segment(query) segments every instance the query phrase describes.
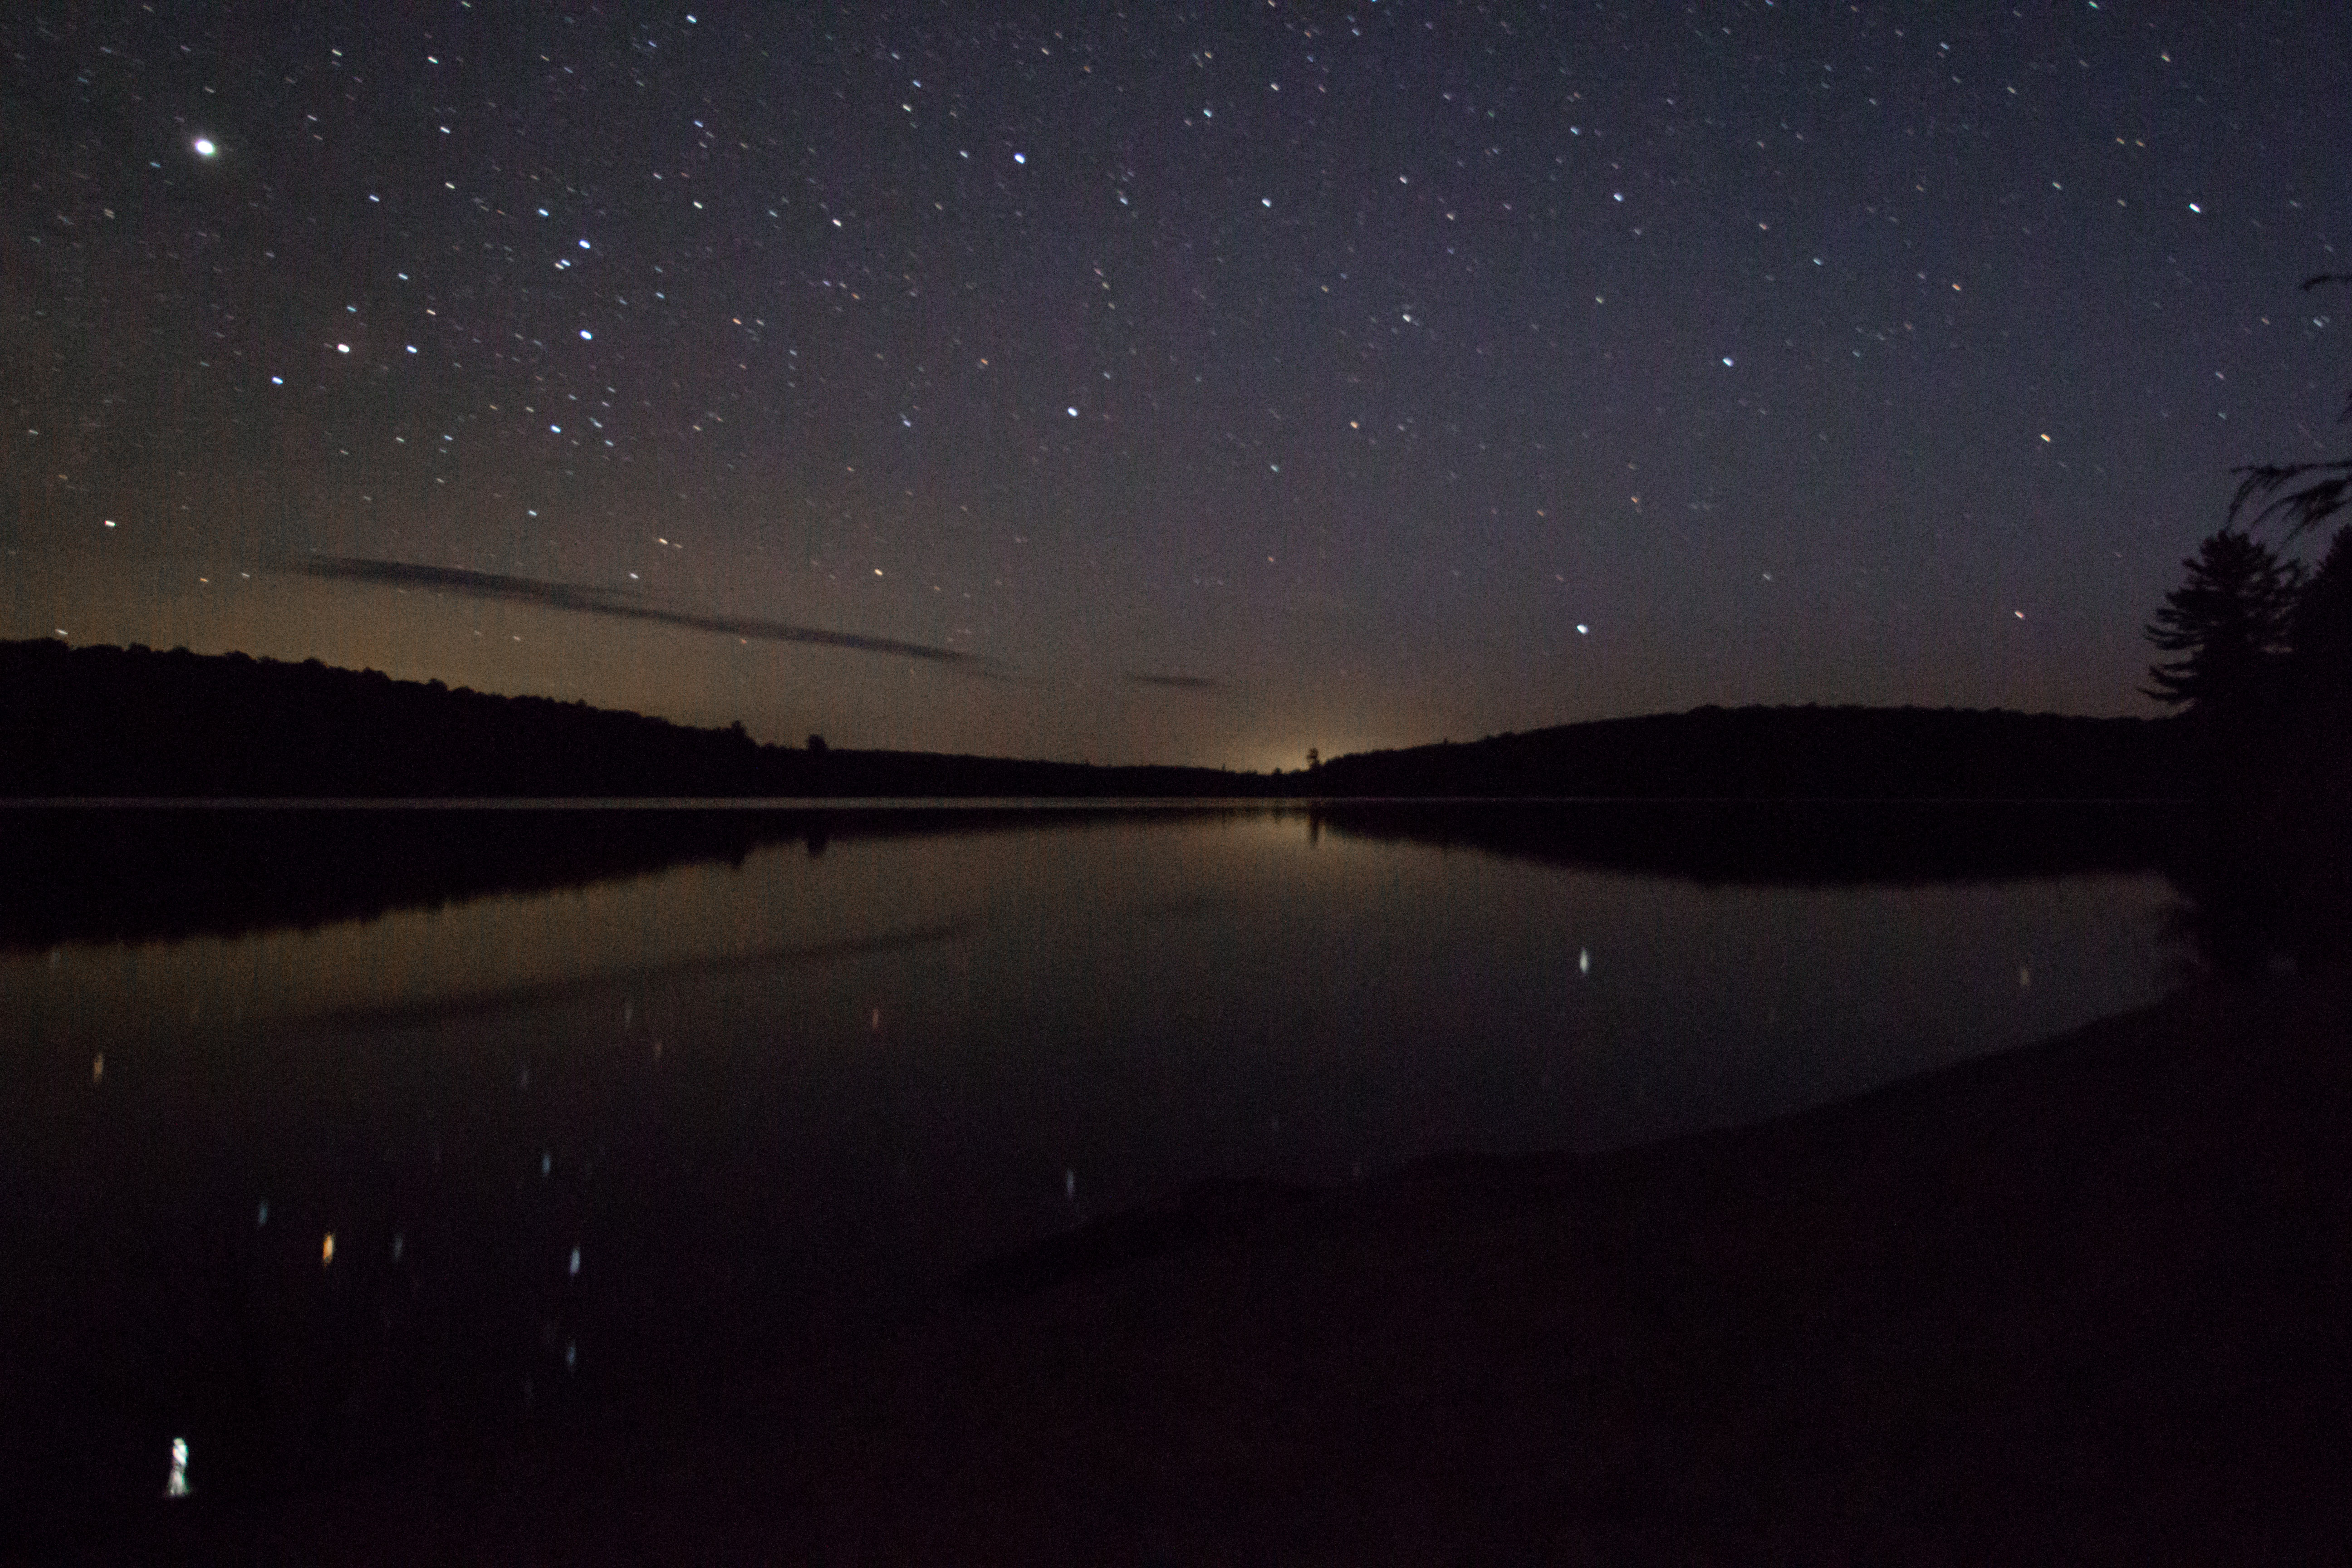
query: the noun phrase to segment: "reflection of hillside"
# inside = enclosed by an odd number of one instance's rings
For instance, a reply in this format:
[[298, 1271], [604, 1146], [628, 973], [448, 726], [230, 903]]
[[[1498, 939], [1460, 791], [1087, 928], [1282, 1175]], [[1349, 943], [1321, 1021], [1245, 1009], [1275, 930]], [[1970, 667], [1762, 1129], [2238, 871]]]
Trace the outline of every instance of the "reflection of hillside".
[[1347, 837], [1463, 847], [1555, 865], [1676, 876], [1706, 882], [1782, 884], [1893, 884], [2158, 869], [2178, 808], [2159, 803], [1973, 802], [1619, 802], [1543, 804], [1323, 805], [1313, 814], [1318, 827]]
[[[1135, 816], [1163, 821], [1192, 810], [1107, 805], [1099, 807], [518, 808], [25, 807], [0, 815], [0, 949], [36, 949], [68, 941], [140, 941], [307, 927], [495, 895], [580, 887], [691, 863], [738, 863], [761, 847], [798, 841], [815, 856], [835, 841], [1034, 830]], [[2161, 805], [2059, 803], [1495, 802], [1476, 804], [1328, 804], [1305, 808], [1314, 829], [1353, 839], [1467, 848], [1554, 865], [1760, 884], [1897, 883], [2156, 869], [2177, 844], [2176, 808]]]
[[483, 808], [113, 808], [23, 807], [0, 815], [0, 948], [39, 948], [68, 941], [140, 941], [312, 926], [494, 895], [577, 887], [696, 862], [739, 862], [759, 847], [798, 840], [818, 855], [834, 840], [998, 831], [1099, 818], [1105, 812], [969, 809], [811, 810]]

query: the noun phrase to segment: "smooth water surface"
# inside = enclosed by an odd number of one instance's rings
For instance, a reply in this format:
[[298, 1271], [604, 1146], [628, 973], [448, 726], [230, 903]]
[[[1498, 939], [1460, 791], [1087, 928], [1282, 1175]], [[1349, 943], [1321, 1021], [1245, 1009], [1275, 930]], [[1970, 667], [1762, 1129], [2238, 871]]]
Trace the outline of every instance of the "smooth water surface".
[[338, 1479], [499, 1422], [562, 1431], [755, 1415], [830, 1325], [926, 1289], [982, 1257], [1217, 1176], [1338, 1183], [1439, 1150], [1598, 1149], [1800, 1108], [2153, 1000], [2164, 986], [2159, 925], [2175, 895], [2153, 871], [1886, 886], [1721, 885], [1332, 830], [1300, 810], [989, 819], [985, 830], [773, 842], [745, 856], [557, 891], [501, 895], [320, 927], [165, 942], [78, 942], [0, 955], [0, 1058], [6, 1065], [7, 1333], [33, 1352], [0, 1389], [0, 1465], [52, 1498], [60, 1521], [110, 1499], [161, 1495], [174, 1437], [189, 1440], [191, 1487], [262, 1492]]

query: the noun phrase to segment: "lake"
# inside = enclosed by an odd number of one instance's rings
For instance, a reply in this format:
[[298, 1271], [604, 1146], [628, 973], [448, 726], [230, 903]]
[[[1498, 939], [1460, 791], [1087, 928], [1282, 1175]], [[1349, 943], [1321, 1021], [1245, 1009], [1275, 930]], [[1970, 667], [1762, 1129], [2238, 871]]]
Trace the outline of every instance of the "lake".
[[[1893, 830], [1842, 808], [1327, 808], [644, 813], [8, 814], [15, 877], [0, 952], [0, 1173], [7, 1196], [0, 1467], [61, 1539], [164, 1493], [178, 1437], [193, 1497], [247, 1498], [344, 1480], [479, 1438], [536, 1442], [765, 1420], [836, 1342], [929, 1300], [977, 1260], [1216, 1178], [1334, 1184], [1441, 1151], [1599, 1150], [1801, 1108], [2149, 1002], [2179, 960], [2162, 934], [2179, 898], [2115, 812], [1916, 808]], [[565, 847], [534, 870], [529, 845]]]

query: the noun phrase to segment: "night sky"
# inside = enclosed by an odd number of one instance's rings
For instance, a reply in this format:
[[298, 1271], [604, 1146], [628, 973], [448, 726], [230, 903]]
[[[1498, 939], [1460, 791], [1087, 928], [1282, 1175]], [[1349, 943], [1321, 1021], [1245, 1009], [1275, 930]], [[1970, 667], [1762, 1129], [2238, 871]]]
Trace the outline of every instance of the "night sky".
[[2228, 505], [2234, 465], [2340, 454], [2352, 291], [2298, 291], [2307, 275], [2352, 268], [2351, 6], [2311, 5], [1466, 4], [951, 5], [10, 5], [0, 16], [1, 635], [254, 652], [627, 707], [788, 741], [1243, 766], [1709, 702], [1916, 703], [2147, 712], [2141, 625]]

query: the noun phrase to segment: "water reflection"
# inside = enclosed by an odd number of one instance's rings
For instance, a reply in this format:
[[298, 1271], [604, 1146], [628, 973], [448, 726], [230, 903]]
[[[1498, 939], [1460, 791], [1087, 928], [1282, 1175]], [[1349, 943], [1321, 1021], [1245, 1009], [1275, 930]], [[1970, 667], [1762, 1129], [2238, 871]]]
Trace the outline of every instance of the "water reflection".
[[1553, 865], [1637, 871], [1715, 883], [1776, 885], [1902, 885], [2153, 869], [2179, 837], [2180, 809], [2164, 802], [1895, 801], [1864, 803], [1801, 801], [1696, 801], [1496, 802], [1470, 807], [1439, 802], [1327, 803], [1313, 807], [1315, 824], [1352, 838], [1479, 849]]
[[2277, 969], [2316, 974], [2338, 968], [2352, 947], [2352, 835], [2341, 822], [2342, 813], [2291, 821], [2262, 819], [2235, 801], [2201, 803], [2166, 847], [2165, 871], [2184, 897], [2168, 919], [2166, 934], [2183, 974], [2203, 974], [2238, 982]]
[[[1030, 831], [1042, 810], [999, 804], [908, 803], [759, 808], [592, 802], [315, 807], [30, 805], [0, 802], [0, 949], [47, 949], [61, 942], [170, 939], [316, 927], [510, 893], [532, 894], [584, 887], [689, 864], [737, 867], [756, 849], [795, 841], [815, 860], [832, 841]], [[1075, 820], [1130, 818], [1147, 807], [1063, 805], [1050, 815]]]
[[[812, 1381], [847, 1375], [844, 1343], [978, 1258], [1222, 1179], [1287, 1193], [1446, 1148], [1598, 1147], [1813, 1101], [2148, 1000], [2161, 984], [2162, 878], [2106, 845], [2080, 863], [1935, 882], [1900, 858], [1901, 879], [1796, 878], [1699, 875], [1691, 826], [1286, 812], [966, 819], [978, 833], [923, 826], [774, 834], [740, 857], [530, 893], [512, 890], [313, 927], [142, 942], [93, 938], [0, 955], [0, 1061], [16, 1089], [0, 1110], [0, 1248], [19, 1281], [0, 1328], [38, 1352], [0, 1415], [0, 1466], [31, 1479], [54, 1539], [155, 1491], [155, 1459], [173, 1436], [205, 1448], [207, 1499], [292, 1489], [496, 1442], [761, 1420]], [[1766, 868], [1748, 826], [1711, 829], [1731, 864]], [[1670, 876], [1630, 868], [1643, 843], [1673, 847]]]

